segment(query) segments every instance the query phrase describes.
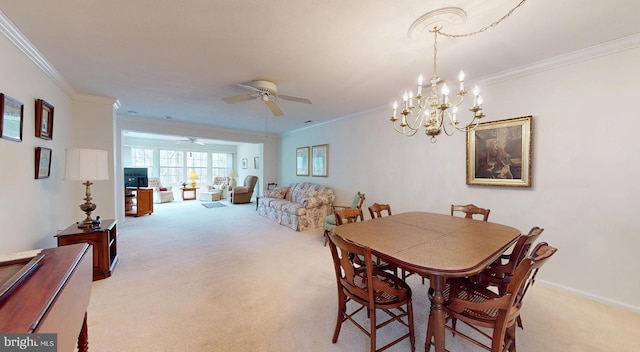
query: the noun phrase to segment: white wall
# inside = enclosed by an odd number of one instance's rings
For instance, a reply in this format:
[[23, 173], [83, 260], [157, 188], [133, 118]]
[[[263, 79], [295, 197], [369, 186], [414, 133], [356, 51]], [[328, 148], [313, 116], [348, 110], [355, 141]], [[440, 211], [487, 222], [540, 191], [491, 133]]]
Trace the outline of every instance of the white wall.
[[[88, 147], [109, 150], [112, 159], [111, 149], [113, 129], [112, 107], [102, 98], [95, 99], [85, 96], [74, 99], [19, 50], [4, 36], [0, 36], [0, 92], [18, 100], [24, 104], [23, 131], [23, 142], [15, 142], [0, 138], [0, 163], [3, 169], [0, 173], [0, 189], [3, 195], [0, 207], [0, 222], [4, 226], [0, 238], [0, 252], [4, 253], [56, 246], [55, 235], [57, 230], [65, 228], [86, 216], [78, 207], [83, 201], [85, 189], [81, 182], [63, 180], [65, 160], [65, 148]], [[39, 97], [54, 106], [53, 140], [46, 140], [35, 137], [35, 101]], [[105, 219], [114, 215], [111, 181], [98, 181], [92, 188], [94, 201], [98, 206], [97, 210]], [[35, 147], [44, 147], [52, 149], [51, 173], [49, 178], [35, 180], [34, 175]]]
[[[524, 189], [465, 185], [466, 136], [459, 132], [451, 137], [442, 136], [432, 145], [424, 134], [408, 138], [396, 133], [389, 122], [390, 109], [386, 108], [345, 118], [336, 122], [287, 134], [282, 137], [280, 171], [282, 183], [309, 181], [331, 186], [337, 194], [337, 204], [349, 204], [356, 191], [366, 193], [366, 203], [389, 202], [396, 213], [412, 210], [448, 213], [450, 205], [472, 203], [491, 209], [490, 221], [511, 225], [526, 233], [533, 225], [546, 228], [540, 239], [558, 247], [559, 251], [540, 273], [539, 278], [559, 288], [640, 313], [640, 280], [636, 279], [638, 269], [637, 250], [640, 246], [638, 227], [633, 217], [638, 207], [632, 202], [640, 197], [640, 167], [633, 162], [640, 153], [640, 142], [637, 137], [640, 120], [634, 104], [640, 78], [640, 48], [603, 57], [483, 87], [484, 106], [488, 121], [533, 115], [533, 187]], [[325, 143], [330, 145], [329, 178], [295, 177], [295, 148]]]

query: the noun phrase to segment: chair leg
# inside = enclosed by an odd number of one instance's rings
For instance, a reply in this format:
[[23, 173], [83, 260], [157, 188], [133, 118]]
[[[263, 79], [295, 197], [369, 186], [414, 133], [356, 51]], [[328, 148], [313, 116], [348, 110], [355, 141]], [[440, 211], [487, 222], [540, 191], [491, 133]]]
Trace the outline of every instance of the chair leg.
[[409, 324], [410, 339], [411, 349], [412, 352], [415, 352], [415, 337], [414, 322], [413, 311], [412, 300], [409, 300], [407, 304], [407, 305]]
[[372, 352], [376, 352], [376, 334], [377, 330], [376, 325], [376, 315], [375, 308], [370, 305], [367, 307], [367, 311], [369, 316], [370, 322], [370, 351]]
[[324, 244], [325, 248], [328, 242], [329, 231], [328, 230], [324, 230]]
[[332, 341], [334, 343], [336, 343], [341, 329], [341, 326], [345, 319], [346, 309], [346, 298], [343, 292], [340, 291], [338, 295], [338, 311], [336, 325]]

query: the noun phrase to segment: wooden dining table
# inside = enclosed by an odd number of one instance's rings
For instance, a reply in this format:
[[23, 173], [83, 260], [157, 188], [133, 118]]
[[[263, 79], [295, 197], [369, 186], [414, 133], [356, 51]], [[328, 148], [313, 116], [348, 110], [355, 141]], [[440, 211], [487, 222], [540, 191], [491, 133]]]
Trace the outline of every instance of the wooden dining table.
[[[409, 212], [365, 221], [346, 224], [336, 227], [335, 232], [340, 236], [364, 246], [370, 247], [373, 254], [395, 266], [416, 273], [430, 279], [430, 286], [434, 293], [431, 302], [431, 316], [433, 324], [435, 352], [445, 352], [445, 315], [443, 309], [444, 298], [443, 294], [447, 278], [472, 276], [479, 273], [496, 259], [517, 240], [521, 233], [515, 228], [499, 224], [441, 214], [425, 212]], [[430, 341], [425, 342], [425, 351], [429, 351]]]

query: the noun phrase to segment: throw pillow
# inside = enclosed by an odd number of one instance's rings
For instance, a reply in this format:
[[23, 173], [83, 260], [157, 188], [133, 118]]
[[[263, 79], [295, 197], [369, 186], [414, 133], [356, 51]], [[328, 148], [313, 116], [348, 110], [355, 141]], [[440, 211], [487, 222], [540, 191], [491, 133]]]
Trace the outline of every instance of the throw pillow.
[[167, 191], [167, 188], [165, 187], [161, 187], [160, 186], [159, 191]]

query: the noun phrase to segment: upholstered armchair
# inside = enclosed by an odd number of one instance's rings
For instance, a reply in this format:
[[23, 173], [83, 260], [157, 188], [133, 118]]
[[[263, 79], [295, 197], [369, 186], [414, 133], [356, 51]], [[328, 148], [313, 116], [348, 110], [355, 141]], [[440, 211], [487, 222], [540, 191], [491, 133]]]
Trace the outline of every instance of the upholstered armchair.
[[172, 186], [163, 187], [158, 177], [148, 177], [148, 186], [153, 189], [153, 199], [154, 203], [160, 203], [169, 202], [174, 200], [174, 196]]
[[254, 189], [258, 179], [258, 176], [249, 175], [245, 177], [243, 186], [237, 186], [233, 188], [230, 192], [230, 202], [234, 204], [246, 203], [250, 203]]
[[213, 184], [207, 186], [208, 192], [214, 192], [214, 193], [218, 192], [221, 194], [221, 198], [226, 198], [226, 191], [228, 187], [228, 177], [224, 176], [216, 176], [213, 180]]

